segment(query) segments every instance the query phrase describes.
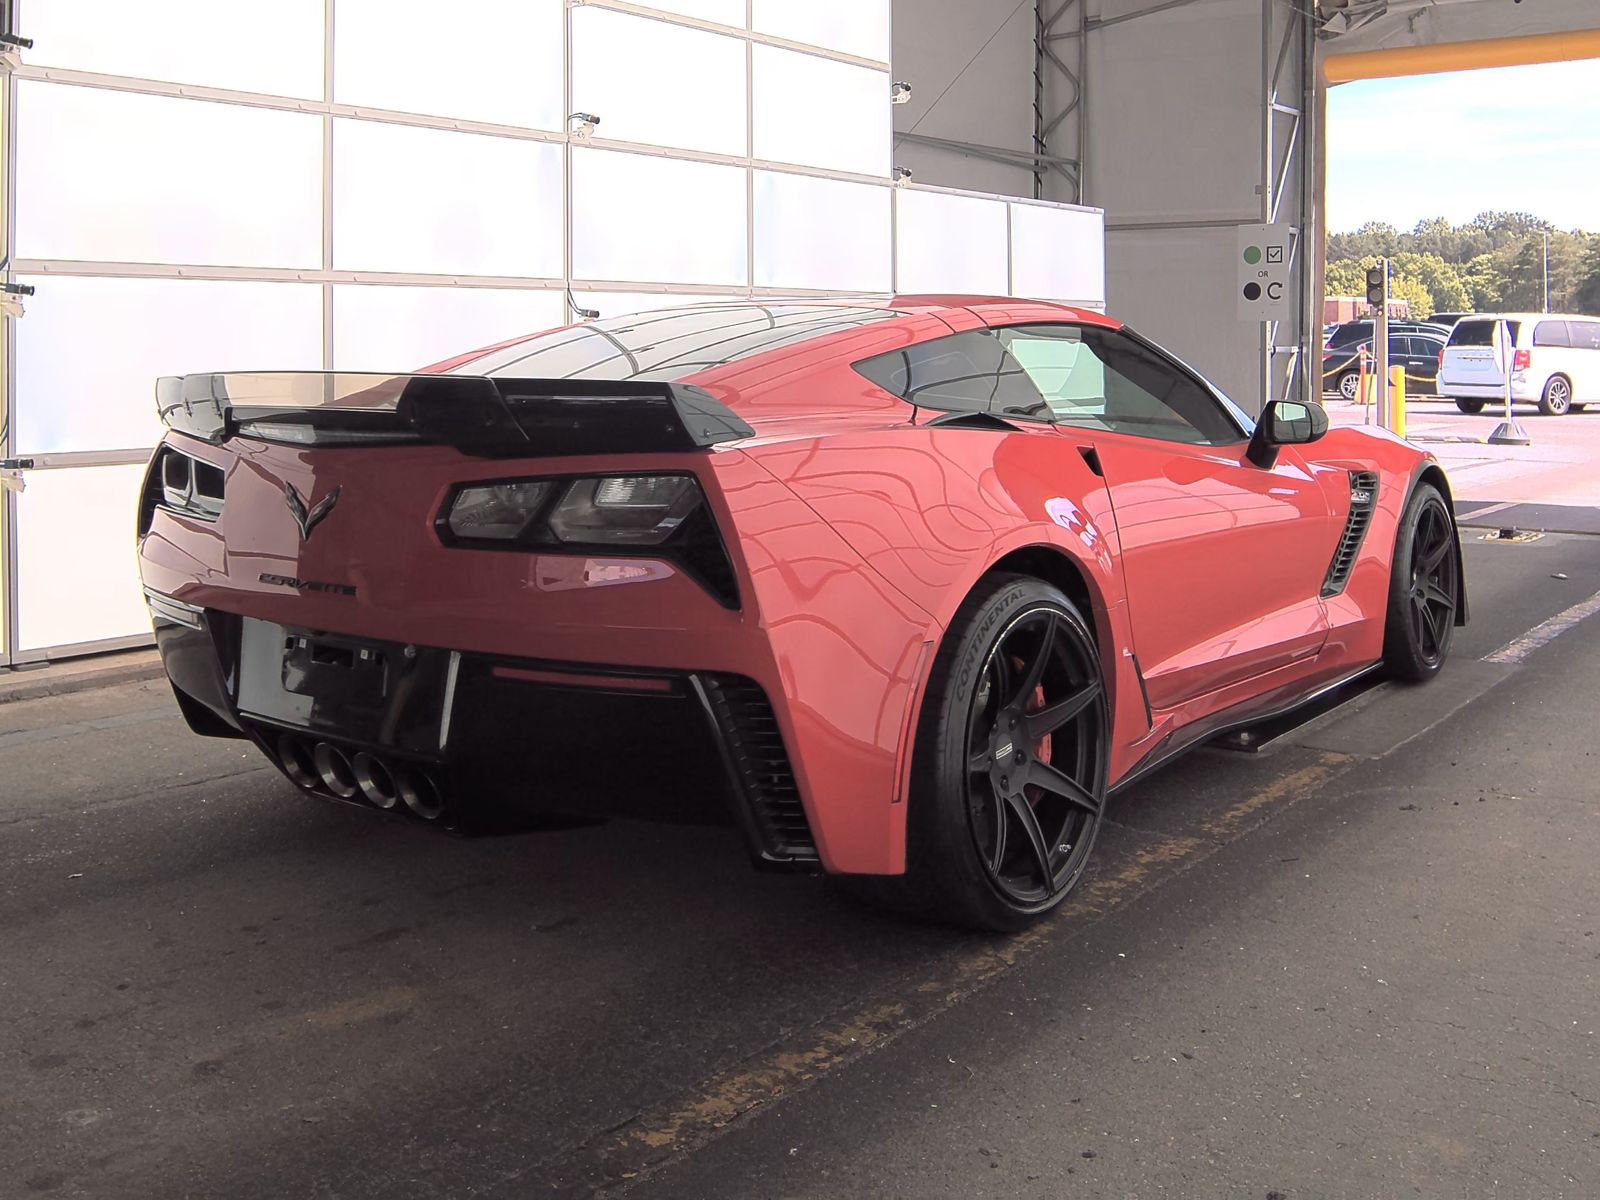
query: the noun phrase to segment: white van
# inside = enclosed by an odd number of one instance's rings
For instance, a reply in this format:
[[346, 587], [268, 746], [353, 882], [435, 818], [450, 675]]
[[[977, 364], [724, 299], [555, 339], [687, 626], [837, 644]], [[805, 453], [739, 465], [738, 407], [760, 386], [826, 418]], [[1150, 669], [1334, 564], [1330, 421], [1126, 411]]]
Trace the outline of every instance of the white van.
[[1453, 329], [1439, 360], [1438, 395], [1453, 399], [1462, 412], [1475, 413], [1504, 402], [1505, 380], [1497, 350], [1496, 327], [1507, 321], [1510, 325], [1512, 354], [1511, 392], [1514, 404], [1536, 404], [1545, 415], [1560, 415], [1590, 403], [1600, 403], [1600, 317], [1521, 313], [1515, 314], [1475, 314], [1462, 318]]

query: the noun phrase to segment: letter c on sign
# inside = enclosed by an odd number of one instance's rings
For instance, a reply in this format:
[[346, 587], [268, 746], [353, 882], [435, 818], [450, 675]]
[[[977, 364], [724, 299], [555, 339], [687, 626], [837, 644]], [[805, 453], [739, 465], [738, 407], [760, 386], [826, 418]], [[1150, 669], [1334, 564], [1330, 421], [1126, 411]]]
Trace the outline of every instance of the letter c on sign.
[[1271, 281], [1267, 287], [1267, 298], [1272, 301], [1277, 301], [1281, 300], [1283, 291], [1283, 283], [1276, 281]]

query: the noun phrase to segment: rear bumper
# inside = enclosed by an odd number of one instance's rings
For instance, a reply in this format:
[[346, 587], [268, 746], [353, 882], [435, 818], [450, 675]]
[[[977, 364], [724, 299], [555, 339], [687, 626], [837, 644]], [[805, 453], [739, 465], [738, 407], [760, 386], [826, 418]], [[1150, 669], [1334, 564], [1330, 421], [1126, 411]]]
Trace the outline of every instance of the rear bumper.
[[589, 667], [422, 646], [335, 637], [243, 618], [147, 591], [162, 660], [186, 718], [198, 734], [249, 737], [298, 787], [319, 796], [410, 816], [466, 833], [496, 831], [529, 816], [624, 817], [738, 825], [757, 864], [771, 867], [818, 870], [820, 858], [783, 736], [766, 693], [754, 680], [723, 672]]
[[[1437, 391], [1442, 397], [1481, 400], [1488, 402], [1503, 401], [1505, 396], [1504, 382], [1485, 385], [1460, 382], [1441, 376], [1437, 383]], [[1514, 402], [1531, 403], [1539, 398], [1538, 392], [1531, 389], [1527, 381], [1512, 377], [1512, 397]]]

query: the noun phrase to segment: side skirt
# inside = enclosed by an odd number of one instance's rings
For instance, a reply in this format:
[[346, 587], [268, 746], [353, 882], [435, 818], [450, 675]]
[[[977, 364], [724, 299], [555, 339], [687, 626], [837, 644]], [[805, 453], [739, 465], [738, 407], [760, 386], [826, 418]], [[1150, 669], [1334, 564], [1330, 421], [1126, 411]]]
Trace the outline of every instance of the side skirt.
[[1220, 735], [1283, 716], [1311, 703], [1325, 695], [1381, 668], [1382, 662], [1376, 662], [1326, 682], [1314, 685], [1309, 689], [1285, 694], [1282, 689], [1219, 711], [1176, 730], [1152, 749], [1120, 780], [1108, 790], [1108, 795], [1114, 795], [1196, 746]]

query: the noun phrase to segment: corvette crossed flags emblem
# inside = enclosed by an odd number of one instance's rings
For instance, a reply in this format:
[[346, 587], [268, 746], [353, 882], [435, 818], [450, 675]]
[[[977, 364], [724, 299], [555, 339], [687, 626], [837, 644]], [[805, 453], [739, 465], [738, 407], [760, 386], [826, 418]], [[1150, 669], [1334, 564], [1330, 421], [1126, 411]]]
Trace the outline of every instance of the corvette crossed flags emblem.
[[292, 484], [286, 482], [284, 488], [286, 503], [301, 533], [302, 541], [308, 541], [316, 526], [329, 515], [337, 503], [343, 487], [336, 487], [313, 506], [308, 507], [306, 501], [297, 491]]

